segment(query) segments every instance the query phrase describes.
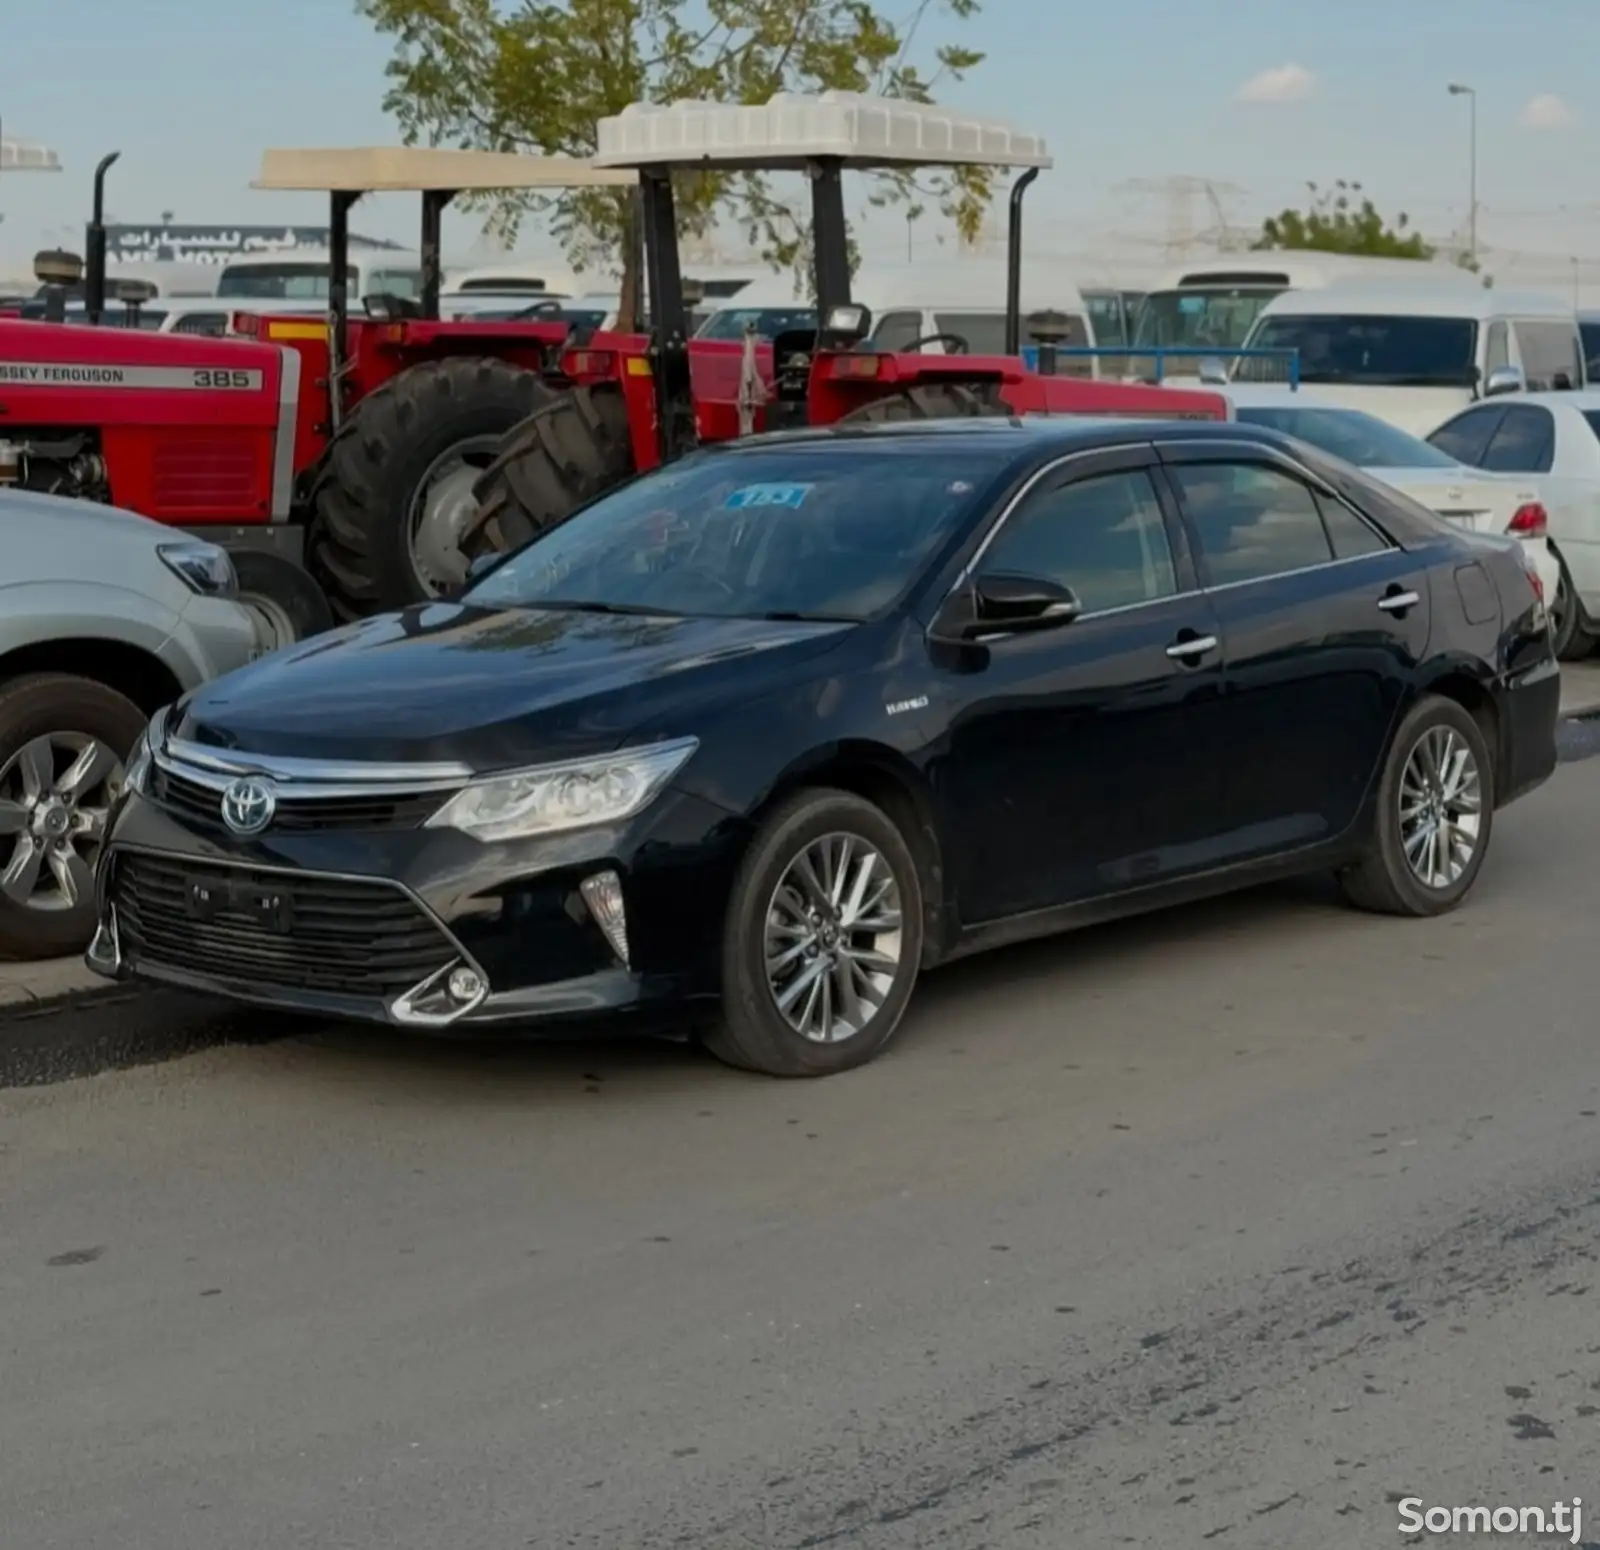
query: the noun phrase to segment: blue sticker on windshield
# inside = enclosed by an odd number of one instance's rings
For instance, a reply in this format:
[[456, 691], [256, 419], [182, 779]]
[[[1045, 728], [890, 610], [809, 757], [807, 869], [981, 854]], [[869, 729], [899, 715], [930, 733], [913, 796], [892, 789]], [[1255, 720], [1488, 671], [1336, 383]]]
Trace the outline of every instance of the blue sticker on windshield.
[[1191, 315], [1204, 313], [1207, 309], [1207, 298], [1203, 296], [1184, 296], [1179, 298], [1178, 307], [1181, 314]]
[[724, 502], [725, 509], [739, 510], [774, 507], [792, 509], [799, 509], [815, 486], [809, 484], [760, 483], [746, 486], [731, 492]]

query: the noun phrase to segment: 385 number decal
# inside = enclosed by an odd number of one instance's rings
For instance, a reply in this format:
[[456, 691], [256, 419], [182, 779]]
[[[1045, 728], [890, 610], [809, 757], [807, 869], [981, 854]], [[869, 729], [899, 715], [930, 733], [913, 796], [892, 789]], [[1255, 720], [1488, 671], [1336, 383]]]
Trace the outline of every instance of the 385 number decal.
[[247, 390], [258, 386], [259, 373], [248, 370], [214, 368], [210, 369], [197, 369], [193, 371], [193, 387], [205, 389], [220, 389]]

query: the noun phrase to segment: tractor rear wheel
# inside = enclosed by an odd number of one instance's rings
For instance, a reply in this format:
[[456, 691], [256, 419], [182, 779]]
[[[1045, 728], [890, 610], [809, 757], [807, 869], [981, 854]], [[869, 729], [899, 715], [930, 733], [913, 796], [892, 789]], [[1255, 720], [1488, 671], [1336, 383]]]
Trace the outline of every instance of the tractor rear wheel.
[[576, 507], [628, 479], [635, 470], [626, 403], [619, 387], [603, 385], [592, 388], [577, 387], [552, 399], [506, 436], [496, 457], [476, 483], [482, 532], [499, 551], [517, 547], [570, 514]]
[[935, 419], [983, 417], [1009, 417], [1015, 412], [1000, 399], [999, 383], [933, 383], [912, 385], [876, 399], [842, 416], [839, 423], [894, 423]]
[[472, 486], [508, 432], [553, 395], [537, 373], [495, 358], [458, 358], [413, 365], [357, 403], [331, 442], [312, 490], [311, 567], [339, 618], [348, 620], [450, 594], [465, 581], [468, 565], [483, 551]]

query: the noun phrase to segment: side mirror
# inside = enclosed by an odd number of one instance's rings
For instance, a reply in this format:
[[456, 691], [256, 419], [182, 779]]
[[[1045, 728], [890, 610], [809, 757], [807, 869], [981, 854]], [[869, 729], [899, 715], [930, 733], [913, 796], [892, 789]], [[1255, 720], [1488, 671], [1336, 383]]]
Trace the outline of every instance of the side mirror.
[[1226, 387], [1229, 382], [1227, 366], [1220, 357], [1205, 357], [1199, 362], [1198, 369], [1199, 382], [1207, 386]]
[[1509, 366], [1500, 367], [1489, 373], [1482, 393], [1485, 398], [1526, 391], [1526, 384], [1525, 374], [1519, 367]]
[[1070, 589], [1050, 580], [1014, 574], [994, 573], [980, 576], [946, 601], [929, 632], [937, 639], [963, 644], [977, 642], [989, 637], [1038, 632], [1058, 628], [1073, 622], [1083, 610], [1080, 601]]

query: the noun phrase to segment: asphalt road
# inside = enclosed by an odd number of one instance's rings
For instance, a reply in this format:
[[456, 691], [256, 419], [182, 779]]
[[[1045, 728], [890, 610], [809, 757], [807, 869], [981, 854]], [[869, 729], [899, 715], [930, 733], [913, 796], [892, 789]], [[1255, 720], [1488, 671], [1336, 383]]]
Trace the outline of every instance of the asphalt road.
[[1566, 764], [1547, 788], [1504, 814], [1474, 902], [1446, 921], [1402, 925], [1346, 912], [1318, 888], [1279, 889], [957, 965], [929, 979], [895, 1053], [853, 1077], [801, 1086], [737, 1077], [668, 1044], [476, 1049], [331, 1032], [212, 1050], [167, 1064], [0, 1095], [0, 1541], [11, 1550], [514, 1550], [518, 1547], [1047, 1550], [1118, 1545], [1327, 1550], [1403, 1543], [1395, 1503], [1529, 1505], [1583, 1497], [1600, 1523], [1600, 1072], [1594, 903], [1600, 871], [1600, 760]]

